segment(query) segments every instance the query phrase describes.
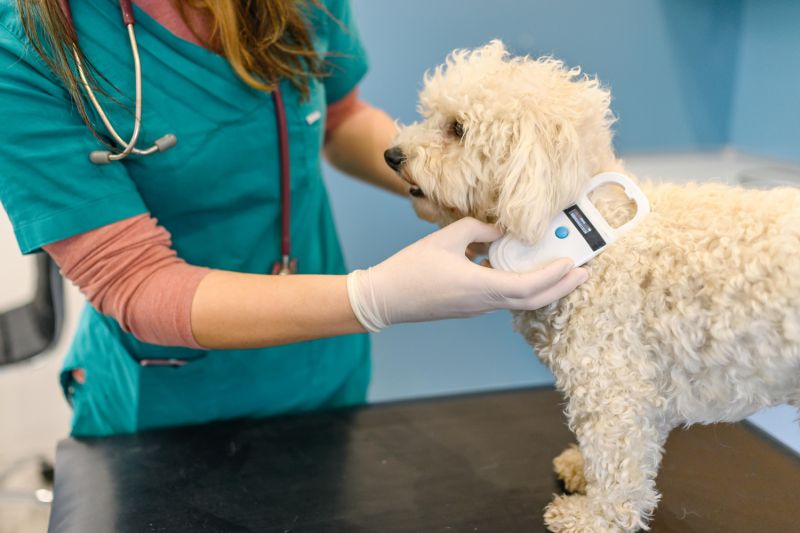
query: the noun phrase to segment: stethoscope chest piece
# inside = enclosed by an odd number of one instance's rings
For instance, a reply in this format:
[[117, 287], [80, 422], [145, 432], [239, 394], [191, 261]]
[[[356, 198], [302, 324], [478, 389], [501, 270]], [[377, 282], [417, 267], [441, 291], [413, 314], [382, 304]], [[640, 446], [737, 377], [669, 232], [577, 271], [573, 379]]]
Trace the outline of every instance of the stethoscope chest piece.
[[273, 275], [288, 275], [297, 273], [297, 258], [290, 258], [287, 256], [283, 256], [281, 260], [276, 261], [273, 263], [272, 272]]

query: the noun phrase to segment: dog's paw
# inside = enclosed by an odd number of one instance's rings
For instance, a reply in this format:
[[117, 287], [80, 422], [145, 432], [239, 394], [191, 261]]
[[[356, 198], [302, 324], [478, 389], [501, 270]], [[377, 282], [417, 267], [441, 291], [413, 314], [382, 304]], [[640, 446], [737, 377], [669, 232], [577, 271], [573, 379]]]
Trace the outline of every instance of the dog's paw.
[[548, 530], [554, 533], [622, 533], [621, 529], [611, 525], [602, 517], [592, 513], [589, 507], [587, 497], [583, 495], [557, 496], [545, 509], [544, 520]]
[[566, 490], [571, 493], [585, 494], [586, 490], [586, 480], [584, 476], [584, 462], [578, 446], [573, 444], [553, 460], [554, 471], [563, 482]]

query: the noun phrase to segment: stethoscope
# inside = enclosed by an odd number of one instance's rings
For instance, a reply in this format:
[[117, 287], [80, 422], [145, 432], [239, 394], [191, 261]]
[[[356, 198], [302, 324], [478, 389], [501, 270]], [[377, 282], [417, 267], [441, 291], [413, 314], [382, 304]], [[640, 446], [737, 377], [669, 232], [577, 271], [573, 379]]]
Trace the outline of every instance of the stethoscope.
[[[134, 126], [129, 140], [125, 141], [114, 128], [98, 100], [90, 84], [76, 47], [73, 48], [73, 56], [83, 88], [109, 134], [121, 149], [117, 151], [109, 150], [95, 150], [88, 155], [92, 163], [100, 165], [122, 160], [130, 155], [145, 156], [169, 150], [177, 144], [177, 137], [169, 132], [155, 141], [150, 147], [143, 149], [136, 148], [142, 121], [142, 81], [140, 57], [134, 29], [135, 22], [131, 0], [118, 0], [124, 26], [127, 28], [134, 65], [135, 84]], [[290, 218], [290, 161], [288, 143], [288, 130], [283, 99], [278, 83], [271, 94], [274, 105], [279, 144], [280, 173], [281, 233], [281, 258], [273, 264], [272, 273], [283, 275], [296, 272], [297, 264], [296, 259], [291, 259]], [[73, 22], [69, 0], [59, 0], [76, 44], [77, 36]]]

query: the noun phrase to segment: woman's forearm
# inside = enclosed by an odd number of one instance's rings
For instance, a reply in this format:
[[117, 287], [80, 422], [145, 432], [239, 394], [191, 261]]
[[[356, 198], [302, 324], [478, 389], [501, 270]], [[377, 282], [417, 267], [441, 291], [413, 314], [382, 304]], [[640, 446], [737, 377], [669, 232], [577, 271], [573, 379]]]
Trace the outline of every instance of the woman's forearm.
[[291, 275], [287, 276], [247, 274], [224, 271], [212, 271], [202, 280], [195, 293], [191, 313], [192, 331], [198, 344], [209, 349], [241, 349], [271, 346], [365, 331], [354, 315], [347, 294], [346, 276], [324, 275]]
[[332, 132], [325, 146], [325, 156], [333, 166], [345, 173], [401, 195], [408, 195], [408, 185], [384, 162], [383, 153], [391, 144], [397, 130], [391, 118], [381, 110], [370, 106], [366, 106], [350, 116]]
[[[365, 331], [353, 313], [347, 294], [346, 276], [320, 275], [275, 276], [212, 271], [200, 283], [192, 300], [191, 320], [193, 336], [198, 344], [209, 349], [238, 349], [271, 346]], [[390, 145], [396, 132], [394, 122], [385, 112], [370, 106], [365, 106], [350, 115], [331, 132], [325, 145], [325, 155], [332, 164], [341, 171], [390, 191], [407, 195], [408, 185], [391, 170], [383, 159], [383, 153]]]

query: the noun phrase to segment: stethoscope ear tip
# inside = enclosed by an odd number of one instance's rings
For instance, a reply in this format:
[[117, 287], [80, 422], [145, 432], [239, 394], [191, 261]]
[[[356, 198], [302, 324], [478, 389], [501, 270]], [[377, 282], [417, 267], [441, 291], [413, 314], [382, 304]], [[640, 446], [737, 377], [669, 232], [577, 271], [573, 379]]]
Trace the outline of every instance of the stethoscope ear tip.
[[[145, 155], [151, 154], [156, 151], [164, 152], [174, 147], [177, 143], [177, 137], [173, 134], [166, 134], [154, 142], [154, 145], [146, 151], [140, 151], [136, 152]], [[109, 164], [114, 161], [119, 160], [129, 154], [116, 154], [107, 150], [98, 150], [90, 152], [89, 158], [93, 164], [102, 165]]]
[[164, 152], [174, 147], [177, 143], [177, 137], [173, 134], [170, 133], [163, 136], [155, 141], [154, 143], [160, 152]]
[[90, 152], [89, 157], [90, 161], [94, 164], [102, 165], [103, 164], [111, 164], [111, 152], [106, 150], [97, 150]]

